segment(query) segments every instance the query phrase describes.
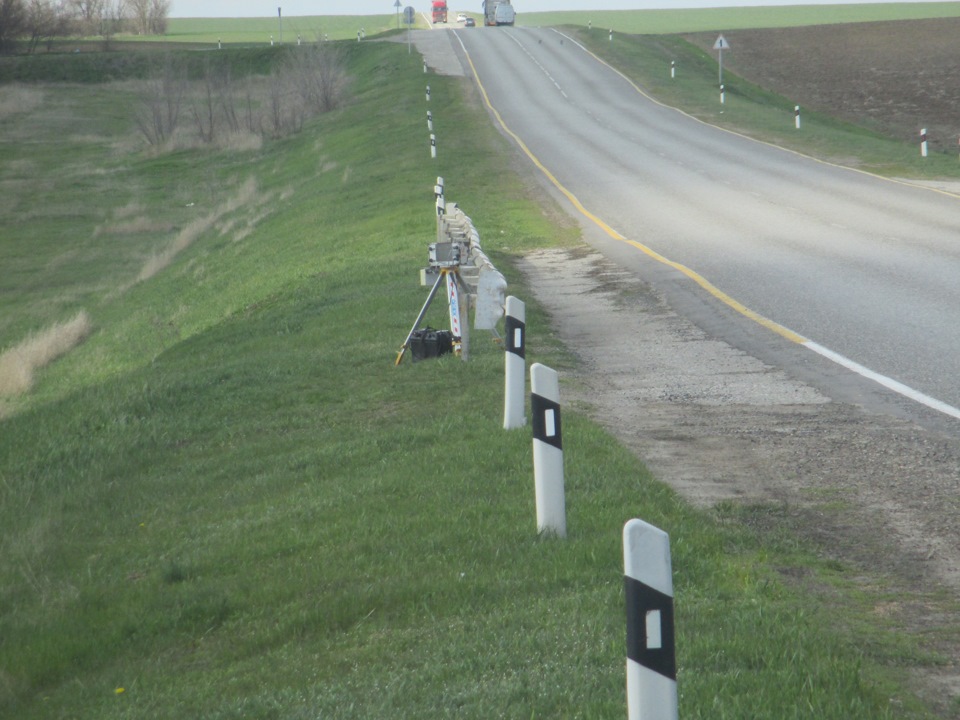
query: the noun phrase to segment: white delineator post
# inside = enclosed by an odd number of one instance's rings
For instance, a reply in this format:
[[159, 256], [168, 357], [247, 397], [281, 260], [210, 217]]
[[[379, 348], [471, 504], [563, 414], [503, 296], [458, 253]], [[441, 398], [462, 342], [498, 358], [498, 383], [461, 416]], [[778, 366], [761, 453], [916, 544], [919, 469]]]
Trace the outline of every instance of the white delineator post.
[[725, 104], [725, 88], [723, 84], [721, 84], [720, 87], [720, 102], [722, 105]]
[[564, 476], [559, 393], [559, 377], [556, 371], [539, 363], [531, 365], [531, 395], [534, 473], [536, 501], [537, 533], [550, 533], [562, 538], [566, 536]]
[[526, 374], [525, 351], [525, 303], [515, 297], [510, 296], [505, 299], [505, 380], [504, 419], [504, 429], [514, 429], [522, 427], [526, 424], [525, 409], [525, 386]]
[[428, 110], [427, 113], [427, 124], [429, 132], [433, 132], [434, 129], [432, 112]]
[[426, 87], [426, 101], [429, 102], [430, 100], [431, 92], [430, 87], [428, 84]]
[[674, 79], [676, 76], [676, 63], [675, 61], [671, 61], [671, 79]]
[[430, 135], [431, 151], [431, 156], [434, 160], [437, 157], [436, 138], [435, 134], [431, 133]]
[[627, 640], [626, 680], [627, 686], [628, 720], [677, 720], [678, 716], [672, 573], [669, 538], [665, 532], [641, 520], [633, 519], [626, 523], [623, 531]]
[[928, 150], [927, 129], [923, 128], [920, 133], [921, 141], [921, 156], [925, 158], [928, 157]]
[[801, 127], [800, 110], [800, 106], [796, 104], [795, 109], [795, 126], [798, 131]]

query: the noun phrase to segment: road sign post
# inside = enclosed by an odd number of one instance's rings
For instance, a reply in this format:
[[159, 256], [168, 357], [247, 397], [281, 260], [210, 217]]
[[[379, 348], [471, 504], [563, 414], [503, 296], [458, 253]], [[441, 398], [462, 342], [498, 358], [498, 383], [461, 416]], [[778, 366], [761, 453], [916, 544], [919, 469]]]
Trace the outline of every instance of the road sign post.
[[731, 47], [722, 34], [717, 39], [712, 49], [718, 50], [719, 64], [719, 84], [723, 86], [723, 51]]

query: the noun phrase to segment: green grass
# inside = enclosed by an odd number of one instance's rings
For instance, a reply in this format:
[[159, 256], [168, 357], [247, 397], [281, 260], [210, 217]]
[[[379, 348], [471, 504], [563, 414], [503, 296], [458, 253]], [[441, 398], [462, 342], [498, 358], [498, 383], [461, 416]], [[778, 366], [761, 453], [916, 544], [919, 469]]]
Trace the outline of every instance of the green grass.
[[[281, 21], [275, 14], [264, 18], [173, 18], [169, 20], [168, 31], [165, 36], [147, 39], [178, 43], [216, 43], [218, 39], [231, 44], [269, 43], [272, 35], [276, 43], [280, 41]], [[368, 38], [397, 29], [397, 19], [395, 15], [386, 14], [363, 16], [291, 16], [282, 18], [282, 30], [285, 43], [295, 43], [298, 33], [305, 43], [325, 36], [332, 40], [355, 39], [362, 27]], [[401, 13], [400, 27], [406, 29]]]
[[644, 34], [669, 34], [705, 31], [804, 26], [810, 25], [952, 17], [960, 15], [958, 3], [939, 2], [915, 3], [873, 3], [838, 5], [796, 5], [777, 7], [737, 7], [670, 10], [578, 11], [530, 13], [518, 12], [516, 21], [520, 25], [549, 26], [566, 25], [586, 26], [592, 22], [592, 28], [606, 32], [612, 29], [617, 33]]
[[[425, 297], [416, 277], [434, 233], [433, 180], [444, 175], [448, 196], [473, 216], [487, 251], [507, 274], [513, 294], [527, 296], [511, 261], [532, 248], [576, 243], [575, 226], [535, 200], [509, 168], [508, 149], [460, 79], [429, 77], [441, 157], [429, 160], [421, 62], [401, 45], [345, 43], [354, 83], [350, 106], [314, 121], [304, 133], [253, 152], [187, 151], [152, 156], [135, 146], [125, 86], [39, 86], [45, 97], [36, 110], [3, 118], [0, 181], [8, 191], [0, 252], [4, 273], [0, 348], [84, 308], [96, 328], [87, 342], [43, 372], [32, 394], [9, 403], [0, 434], [0, 716], [14, 718], [358, 718], [623, 717], [624, 634], [620, 532], [625, 520], [639, 516], [667, 530], [673, 538], [681, 716], [711, 718], [930, 718], [898, 680], [899, 673], [942, 661], [880, 627], [865, 647], [848, 627], [868, 617], [869, 600], [849, 594], [862, 570], [840, 566], [790, 538], [769, 545], [733, 512], [698, 513], [653, 479], [640, 462], [588, 419], [571, 410], [564, 416], [569, 540], [536, 538], [528, 433], [501, 431], [502, 352], [476, 332], [469, 364], [451, 358], [393, 367], [395, 353]], [[528, 357], [565, 371], [575, 363], [549, 332], [544, 312], [528, 299]], [[164, 271], [134, 283], [142, 264], [192, 222], [212, 214], [217, 218]], [[821, 596], [783, 579], [794, 569], [852, 599], [841, 616]], [[146, 217], [144, 232], [106, 232], [130, 215]], [[426, 321], [441, 327], [446, 308], [436, 306]]]

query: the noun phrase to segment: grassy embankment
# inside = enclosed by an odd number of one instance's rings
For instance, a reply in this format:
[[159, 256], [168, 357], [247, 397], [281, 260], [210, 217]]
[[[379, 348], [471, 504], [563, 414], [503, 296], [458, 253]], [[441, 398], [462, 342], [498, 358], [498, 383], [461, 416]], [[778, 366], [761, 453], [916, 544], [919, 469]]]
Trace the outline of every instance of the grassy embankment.
[[[938, 662], [862, 607], [888, 601], [881, 590], [865, 590], [861, 572], [818, 557], [786, 535], [763, 546], [727, 512], [696, 513], [650, 477], [638, 461], [576, 411], [564, 414], [570, 539], [560, 542], [535, 538], [528, 433], [500, 431], [502, 354], [476, 334], [473, 358], [392, 366], [394, 353], [424, 297], [415, 280], [433, 234], [432, 179], [444, 175], [449, 195], [474, 217], [489, 251], [524, 297], [509, 258], [535, 247], [576, 241], [572, 229], [554, 224], [507, 169], [505, 146], [457, 80], [430, 77], [440, 144], [440, 162], [428, 160], [421, 66], [401, 45], [348, 43], [355, 101], [292, 138], [247, 151], [143, 153], [130, 120], [131, 85], [31, 87], [31, 100], [2, 116], [3, 229], [0, 250], [5, 273], [0, 348], [84, 311], [92, 324], [87, 342], [37, 375], [31, 393], [8, 400], [0, 443], [0, 716], [22, 718], [223, 717], [623, 717], [623, 649], [620, 528], [635, 515], [666, 529], [673, 539], [682, 716], [716, 718], [927, 718], [896, 679], [899, 672]], [[565, 369], [573, 362], [549, 335], [542, 312], [530, 305], [529, 359]], [[832, 588], [830, 606], [780, 580], [783, 572]]]

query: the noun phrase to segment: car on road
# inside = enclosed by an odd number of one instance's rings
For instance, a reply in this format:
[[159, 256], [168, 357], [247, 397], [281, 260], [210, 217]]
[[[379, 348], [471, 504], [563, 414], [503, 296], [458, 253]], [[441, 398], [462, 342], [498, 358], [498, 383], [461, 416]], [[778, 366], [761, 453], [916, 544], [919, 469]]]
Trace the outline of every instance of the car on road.
[[471, 17], [467, 17], [464, 22], [466, 28], [467, 27], [475, 27], [476, 23], [475, 19]]
[[465, 13], [458, 13], [456, 20], [456, 22], [461, 23], [465, 22], [467, 19], [467, 17]]

